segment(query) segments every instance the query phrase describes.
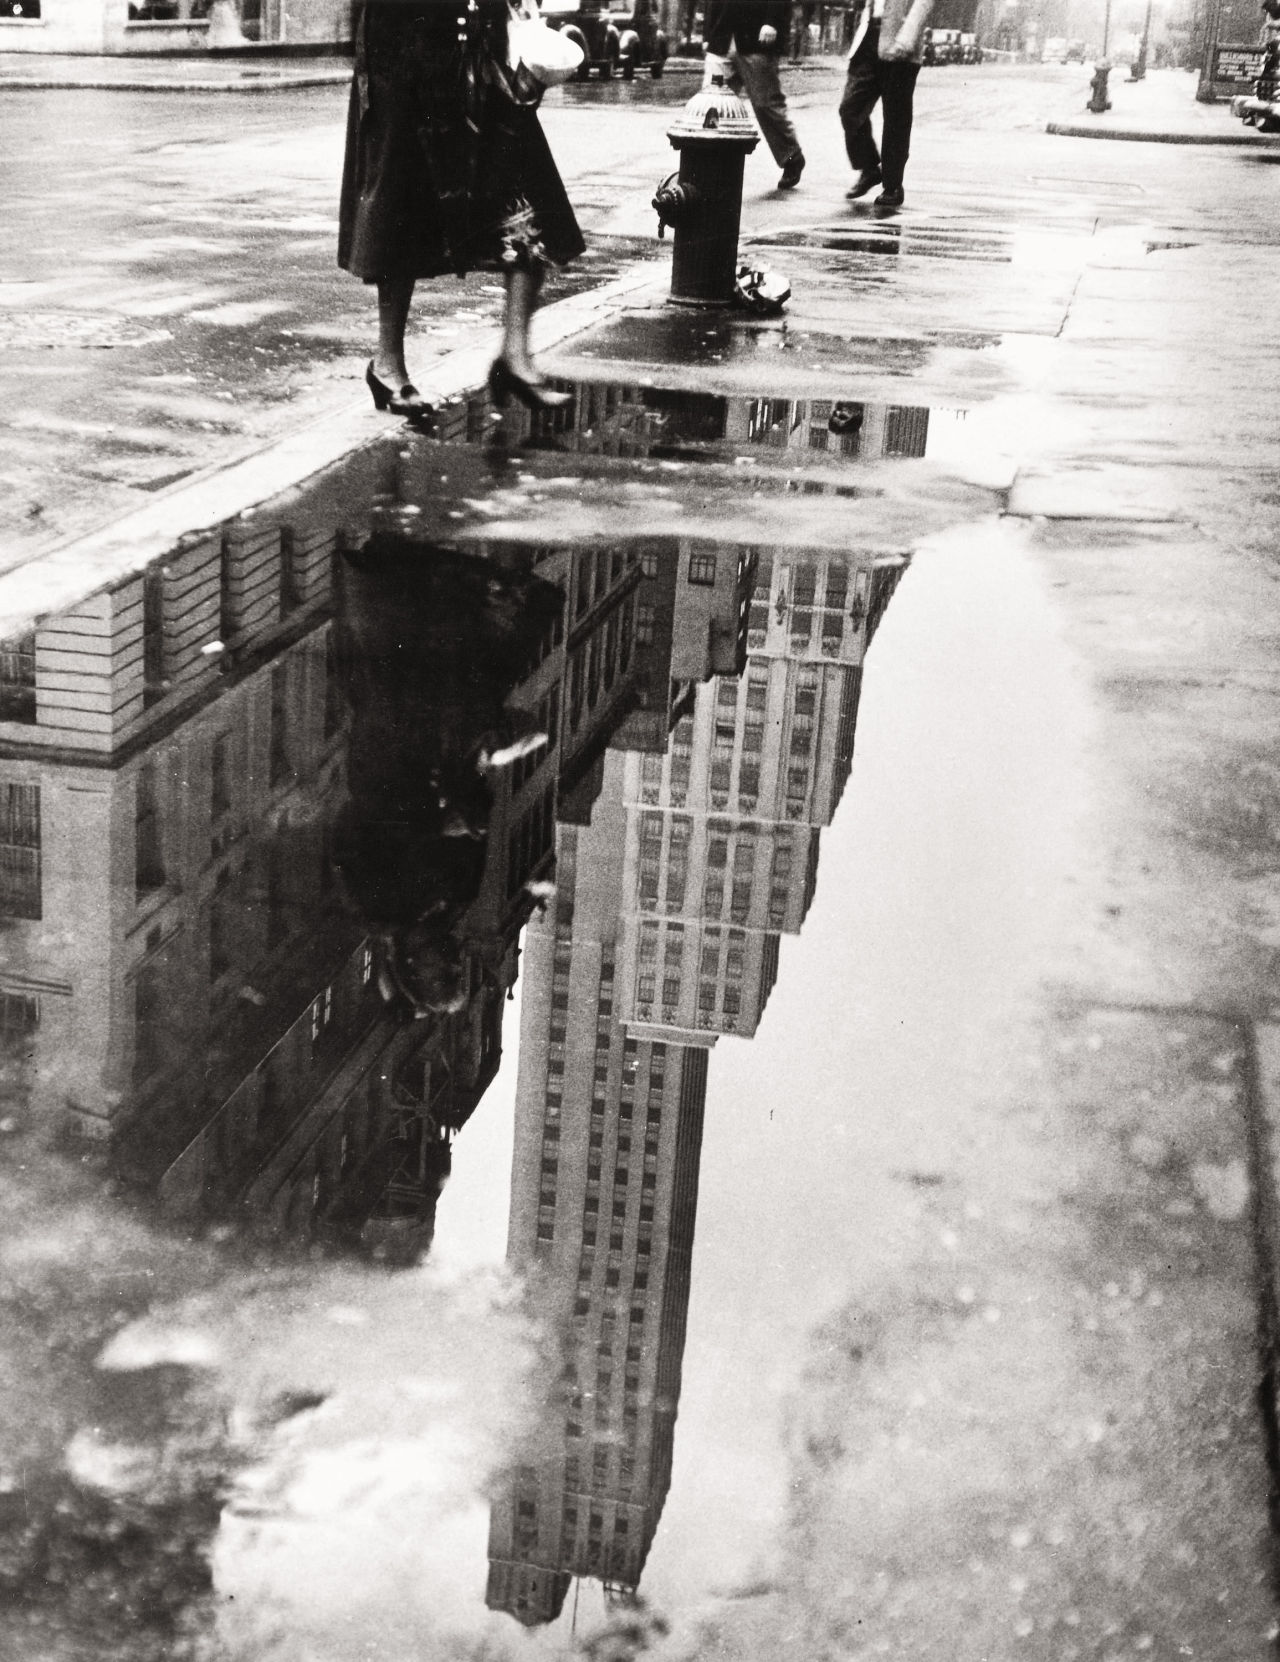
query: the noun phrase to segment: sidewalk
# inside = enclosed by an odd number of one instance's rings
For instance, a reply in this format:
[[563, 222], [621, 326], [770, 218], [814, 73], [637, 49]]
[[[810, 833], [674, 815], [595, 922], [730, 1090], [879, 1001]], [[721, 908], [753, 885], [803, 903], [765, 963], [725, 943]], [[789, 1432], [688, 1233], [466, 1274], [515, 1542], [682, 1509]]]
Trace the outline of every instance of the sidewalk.
[[1087, 110], [1089, 87], [1085, 82], [1078, 104], [1047, 124], [1046, 132], [1060, 136], [1163, 143], [1182, 145], [1238, 145], [1256, 148], [1275, 148], [1280, 136], [1263, 134], [1233, 118], [1226, 103], [1206, 104], [1195, 101], [1197, 78], [1193, 72], [1169, 69], [1149, 70], [1143, 81], [1130, 82], [1127, 67], [1120, 65], [1113, 70], [1109, 79], [1110, 111], [1097, 115]]

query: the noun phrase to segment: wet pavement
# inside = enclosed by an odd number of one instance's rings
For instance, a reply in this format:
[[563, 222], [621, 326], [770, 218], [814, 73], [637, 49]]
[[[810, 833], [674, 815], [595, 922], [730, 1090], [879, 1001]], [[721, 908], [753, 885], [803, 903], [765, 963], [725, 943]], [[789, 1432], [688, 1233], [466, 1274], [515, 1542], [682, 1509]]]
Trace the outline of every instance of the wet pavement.
[[[150, 506], [4, 578], [5, 1146], [0, 1651], [39, 1658], [637, 1657], [1260, 1658], [1274, 1654], [1274, 1111], [1278, 1102], [1274, 434], [1241, 389], [1258, 370], [1257, 298], [1274, 276], [1274, 173], [1252, 158], [1071, 143], [1034, 127], [1064, 79], [933, 79], [905, 215], [889, 223], [841, 206], [838, 163], [815, 146], [804, 194], [770, 197], [768, 164], [749, 164], [746, 240], [794, 284], [783, 321], [674, 314], [651, 278], [569, 302], [547, 362], [573, 399], [562, 415], [495, 411], [477, 387], [487, 337], [459, 357], [435, 437], [346, 414], [270, 468], [158, 488]], [[635, 142], [630, 200], [591, 157], [579, 178], [599, 238], [640, 235], [649, 155]], [[806, 141], [831, 115], [816, 73], [796, 102]], [[1018, 168], [993, 178], [984, 132], [1017, 132]], [[625, 113], [660, 136], [660, 105]]]

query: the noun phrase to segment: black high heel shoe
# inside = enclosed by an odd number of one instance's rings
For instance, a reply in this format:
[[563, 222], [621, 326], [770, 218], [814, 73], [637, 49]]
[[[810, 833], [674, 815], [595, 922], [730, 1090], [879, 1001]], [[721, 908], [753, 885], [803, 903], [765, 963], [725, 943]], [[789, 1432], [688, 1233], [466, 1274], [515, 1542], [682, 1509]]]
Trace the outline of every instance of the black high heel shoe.
[[397, 391], [382, 381], [375, 373], [373, 360], [369, 361], [365, 378], [377, 410], [404, 416], [419, 422], [429, 422], [435, 415], [434, 407], [429, 400], [425, 399], [412, 384], [407, 382]]
[[490, 394], [495, 403], [503, 403], [512, 395], [530, 411], [547, 411], [563, 409], [572, 402], [572, 394], [552, 389], [544, 377], [527, 378], [520, 375], [514, 370], [505, 356], [500, 356], [491, 364], [488, 380]]

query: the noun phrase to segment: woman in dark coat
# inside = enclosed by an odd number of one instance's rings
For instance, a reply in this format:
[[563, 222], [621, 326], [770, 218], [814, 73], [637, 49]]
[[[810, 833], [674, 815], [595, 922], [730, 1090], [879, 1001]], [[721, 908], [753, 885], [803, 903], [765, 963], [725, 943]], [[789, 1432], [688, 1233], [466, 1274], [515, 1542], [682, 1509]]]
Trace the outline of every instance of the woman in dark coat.
[[519, 563], [513, 566], [387, 534], [377, 534], [341, 561], [336, 645], [340, 672], [352, 713], [348, 768], [349, 797], [332, 832], [331, 851], [351, 902], [376, 938], [384, 997], [404, 999], [417, 1013], [460, 1008], [465, 980], [465, 943], [458, 931], [481, 890], [488, 853], [493, 771], [548, 742], [528, 714], [506, 708], [509, 695], [535, 661], [540, 642], [563, 610], [563, 592]]
[[377, 406], [422, 419], [431, 407], [413, 388], [404, 358], [405, 329], [416, 280], [481, 268], [502, 270], [507, 285], [503, 347], [489, 377], [496, 398], [514, 394], [531, 407], [552, 407], [566, 396], [550, 392], [529, 358], [528, 326], [547, 264], [562, 265], [583, 251], [583, 239], [536, 114], [542, 88], [522, 69], [507, 64], [508, 0], [362, 0], [357, 9], [354, 71], [340, 209], [339, 265], [378, 288], [379, 345], [365, 375]]

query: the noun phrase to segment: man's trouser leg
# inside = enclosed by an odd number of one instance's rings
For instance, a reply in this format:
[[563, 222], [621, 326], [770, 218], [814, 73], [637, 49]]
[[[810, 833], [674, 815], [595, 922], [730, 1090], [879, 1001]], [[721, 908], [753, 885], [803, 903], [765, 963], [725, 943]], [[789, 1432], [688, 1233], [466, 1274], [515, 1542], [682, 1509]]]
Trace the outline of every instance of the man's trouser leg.
[[871, 114], [881, 95], [881, 64], [878, 58], [879, 23], [873, 22], [849, 62], [845, 86], [839, 107], [848, 158], [855, 172], [861, 173], [879, 167], [880, 155], [871, 128]]
[[901, 190], [909, 152], [913, 118], [913, 94], [920, 66], [912, 62], [899, 60], [880, 63], [883, 127], [881, 144], [883, 181], [885, 190]]
[[739, 53], [735, 51], [732, 56], [736, 79], [740, 80], [775, 162], [781, 167], [801, 157], [802, 151], [781, 85], [778, 56], [773, 53]]

